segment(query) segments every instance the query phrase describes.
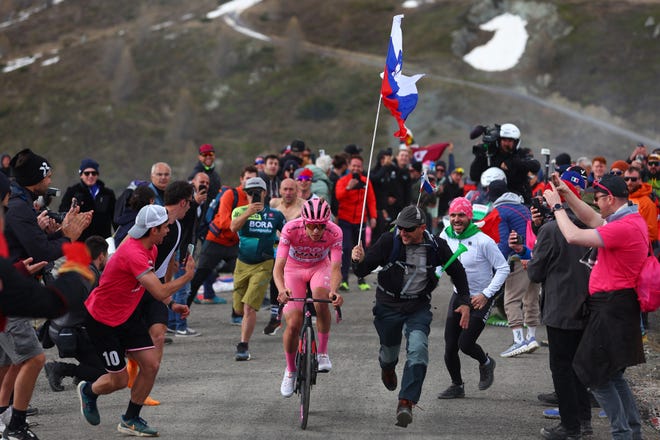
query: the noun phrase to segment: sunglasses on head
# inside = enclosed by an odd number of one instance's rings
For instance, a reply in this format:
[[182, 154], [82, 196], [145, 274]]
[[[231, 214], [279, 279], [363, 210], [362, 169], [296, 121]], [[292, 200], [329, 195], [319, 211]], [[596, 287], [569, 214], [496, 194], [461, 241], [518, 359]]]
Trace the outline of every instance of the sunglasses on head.
[[638, 177], [631, 177], [627, 176], [623, 178], [625, 180], [623, 181], [627, 181], [636, 182], [638, 179]]
[[84, 171], [82, 174], [86, 176], [97, 176], [98, 174], [98, 172], [96, 171]]
[[413, 226], [411, 227], [400, 227], [401, 230], [406, 232], [411, 233], [415, 231], [420, 226]]
[[613, 175], [620, 176], [624, 173], [621, 171], [610, 171], [610, 175]]

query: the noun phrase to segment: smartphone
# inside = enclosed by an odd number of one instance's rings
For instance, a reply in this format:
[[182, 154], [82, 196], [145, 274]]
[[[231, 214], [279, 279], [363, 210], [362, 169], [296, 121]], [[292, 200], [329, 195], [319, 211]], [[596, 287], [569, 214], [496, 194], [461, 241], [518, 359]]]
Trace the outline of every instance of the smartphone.
[[524, 244], [524, 237], [522, 235], [518, 234], [514, 242], [515, 244], [522, 245]]
[[194, 254], [195, 246], [195, 245], [191, 243], [190, 245], [189, 243], [187, 249], [188, 255], [192, 256]]
[[78, 206], [78, 202], [76, 198], [72, 198], [71, 203], [71, 208], [74, 208]]
[[255, 192], [252, 196], [252, 203], [260, 203], [261, 201], [261, 192]]

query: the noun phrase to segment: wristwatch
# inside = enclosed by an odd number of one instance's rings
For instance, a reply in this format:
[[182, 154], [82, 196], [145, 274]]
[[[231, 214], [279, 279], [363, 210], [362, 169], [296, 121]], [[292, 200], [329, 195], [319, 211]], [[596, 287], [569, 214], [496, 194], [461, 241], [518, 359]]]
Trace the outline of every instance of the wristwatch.
[[564, 209], [564, 206], [562, 204], [558, 203], [553, 206], [553, 212]]

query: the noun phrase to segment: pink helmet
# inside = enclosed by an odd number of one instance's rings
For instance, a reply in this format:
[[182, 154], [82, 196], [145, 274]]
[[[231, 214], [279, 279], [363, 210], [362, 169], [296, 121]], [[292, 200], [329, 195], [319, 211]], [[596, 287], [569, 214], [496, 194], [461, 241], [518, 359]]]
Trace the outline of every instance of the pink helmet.
[[321, 224], [327, 223], [330, 219], [331, 212], [330, 207], [326, 201], [322, 198], [316, 198], [305, 201], [303, 205], [301, 215], [303, 219], [306, 223]]

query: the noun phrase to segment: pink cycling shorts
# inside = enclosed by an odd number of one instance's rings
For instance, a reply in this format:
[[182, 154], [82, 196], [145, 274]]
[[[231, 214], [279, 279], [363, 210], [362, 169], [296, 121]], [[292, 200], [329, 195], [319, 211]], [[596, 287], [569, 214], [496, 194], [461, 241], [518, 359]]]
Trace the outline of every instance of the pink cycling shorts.
[[[284, 278], [286, 287], [291, 290], [291, 297], [296, 298], [305, 298], [306, 294], [307, 282], [309, 282], [312, 292], [316, 292], [320, 288], [330, 291], [330, 285], [331, 263], [328, 258], [311, 266], [304, 264], [297, 264], [293, 259], [288, 259], [284, 271]], [[284, 314], [293, 309], [302, 310], [303, 302], [292, 302], [290, 301], [285, 304], [283, 311]]]

